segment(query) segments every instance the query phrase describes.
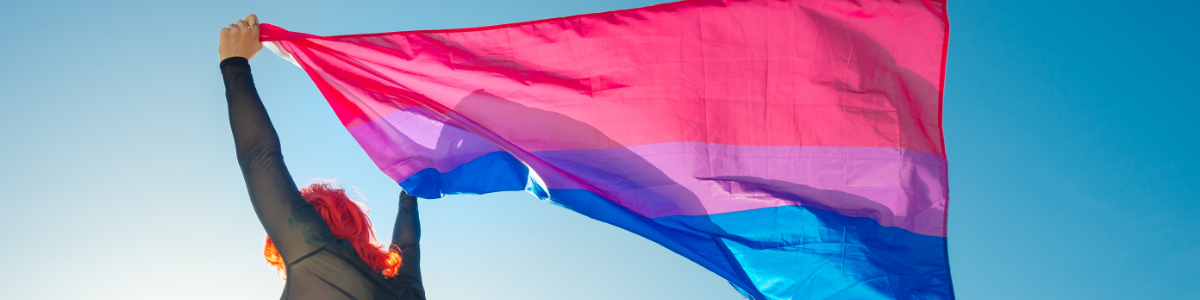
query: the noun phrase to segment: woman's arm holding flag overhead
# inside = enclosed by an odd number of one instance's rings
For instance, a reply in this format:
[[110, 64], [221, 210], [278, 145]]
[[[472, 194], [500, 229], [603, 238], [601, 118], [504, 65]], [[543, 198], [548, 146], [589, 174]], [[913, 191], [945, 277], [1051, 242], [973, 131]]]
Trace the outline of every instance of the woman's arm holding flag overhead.
[[230, 122], [235, 142], [237, 156], [247, 187], [252, 204], [262, 224], [286, 263], [290, 263], [295, 259], [320, 247], [334, 238], [327, 224], [315, 209], [304, 200], [288, 171], [282, 157], [279, 138], [255, 87], [248, 62], [262, 47], [258, 40], [259, 34], [257, 16], [252, 15], [222, 30], [220, 36], [220, 67], [223, 74], [229, 108]]
[[392, 279], [395, 283], [405, 285], [423, 293], [422, 277], [420, 270], [420, 250], [419, 243], [421, 231], [417, 205], [417, 198], [405, 192], [401, 192], [399, 199], [399, 206], [392, 239], [391, 246], [400, 249], [402, 260], [397, 273]]

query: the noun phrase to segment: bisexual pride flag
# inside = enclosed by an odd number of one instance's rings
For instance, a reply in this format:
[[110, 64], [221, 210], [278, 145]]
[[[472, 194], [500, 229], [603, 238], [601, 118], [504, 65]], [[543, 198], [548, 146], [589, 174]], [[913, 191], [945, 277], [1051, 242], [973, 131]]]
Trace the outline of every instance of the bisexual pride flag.
[[941, 126], [941, 105], [949, 24], [943, 0], [689, 0], [642, 8], [468, 29], [430, 30], [318, 37], [262, 24], [262, 40], [279, 55], [297, 64], [311, 77], [341, 121], [379, 168], [412, 195], [428, 199], [450, 194], [527, 190], [543, 199], [650, 239], [728, 280], [741, 293], [750, 299], [953, 299], [946, 249], [947, 163]]

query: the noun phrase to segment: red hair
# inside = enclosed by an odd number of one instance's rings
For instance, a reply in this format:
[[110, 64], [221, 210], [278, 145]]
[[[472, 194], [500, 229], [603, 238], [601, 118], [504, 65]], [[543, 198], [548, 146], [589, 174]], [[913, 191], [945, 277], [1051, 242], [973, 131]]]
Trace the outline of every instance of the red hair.
[[[300, 190], [303, 198], [318, 211], [328, 224], [335, 238], [348, 240], [362, 260], [373, 270], [382, 274], [387, 277], [392, 277], [397, 273], [401, 260], [396, 248], [392, 247], [385, 250], [377, 241], [372, 229], [370, 221], [360, 203], [353, 201], [347, 197], [344, 189], [336, 188], [327, 183], [314, 183], [305, 188]], [[264, 255], [268, 263], [276, 268], [280, 279], [286, 280], [286, 267], [283, 260], [275, 246], [268, 235], [266, 241]]]

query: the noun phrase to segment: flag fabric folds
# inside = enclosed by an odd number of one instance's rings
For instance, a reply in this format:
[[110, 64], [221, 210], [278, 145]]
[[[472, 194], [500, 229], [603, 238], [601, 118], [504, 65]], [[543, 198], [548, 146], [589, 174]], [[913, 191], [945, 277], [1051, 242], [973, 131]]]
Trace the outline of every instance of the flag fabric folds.
[[941, 126], [942, 92], [949, 25], [943, 0], [690, 0], [641, 8], [478, 28], [332, 36], [309, 35], [262, 24], [262, 39], [272, 51], [304, 68], [344, 125], [381, 170], [414, 196], [433, 199], [448, 194], [527, 190], [543, 199], [650, 239], [727, 279], [739, 292], [751, 299], [953, 299], [946, 249], [947, 165]]

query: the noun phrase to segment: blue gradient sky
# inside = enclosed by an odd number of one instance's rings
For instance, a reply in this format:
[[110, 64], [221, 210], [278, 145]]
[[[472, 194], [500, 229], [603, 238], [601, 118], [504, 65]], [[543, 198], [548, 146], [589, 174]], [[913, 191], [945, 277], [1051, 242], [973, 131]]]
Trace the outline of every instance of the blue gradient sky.
[[[264, 234], [248, 202], [233, 151], [216, 52], [218, 29], [250, 12], [290, 30], [324, 35], [481, 26], [651, 5], [662, 1], [609, 0], [601, 1], [342, 1], [197, 1], [191, 4], [159, 1], [6, 1], [0, 14], [0, 146], [0, 299], [275, 299], [283, 287], [261, 256]], [[1197, 156], [1197, 72], [1196, 1], [1140, 1], [951, 1], [952, 31], [944, 114], [951, 171], [950, 254], [956, 290], [960, 299], [1199, 299], [1200, 290], [1200, 160]], [[741, 299], [722, 279], [644, 239], [517, 192], [423, 201], [425, 285], [432, 299]], [[281, 134], [288, 164], [296, 180], [333, 177], [363, 192], [380, 236], [389, 236], [399, 188], [379, 172], [340, 125], [305, 73], [266, 51], [252, 62], [260, 91]]]

